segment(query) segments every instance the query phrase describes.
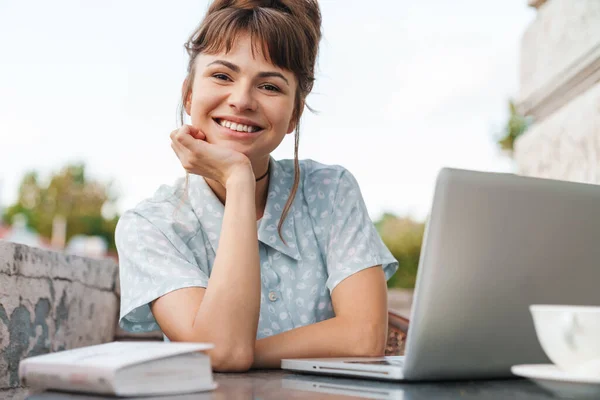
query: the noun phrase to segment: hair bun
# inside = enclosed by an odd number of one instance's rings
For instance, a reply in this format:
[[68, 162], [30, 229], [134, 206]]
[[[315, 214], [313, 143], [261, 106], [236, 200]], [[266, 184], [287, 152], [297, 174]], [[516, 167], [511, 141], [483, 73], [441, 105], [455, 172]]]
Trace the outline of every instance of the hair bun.
[[231, 8], [248, 10], [252, 10], [258, 8], [271, 8], [283, 11], [291, 12], [286, 7], [282, 7], [281, 1], [277, 0], [214, 0], [211, 5], [208, 13], [216, 12], [224, 9]]
[[276, 0], [231, 0], [232, 7], [244, 9], [252, 9], [260, 7], [263, 8], [281, 8], [282, 1]]
[[209, 14], [228, 8], [232, 8], [248, 10], [253, 10], [259, 8], [269, 8], [290, 14], [297, 17], [306, 16], [310, 18], [316, 18], [320, 22], [320, 12], [317, 0], [214, 0], [208, 11]]

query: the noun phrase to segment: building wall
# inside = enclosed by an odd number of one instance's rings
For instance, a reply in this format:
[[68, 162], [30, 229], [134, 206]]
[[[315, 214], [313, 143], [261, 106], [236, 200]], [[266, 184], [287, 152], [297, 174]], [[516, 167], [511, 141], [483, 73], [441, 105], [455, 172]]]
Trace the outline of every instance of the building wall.
[[112, 260], [94, 260], [26, 246], [0, 240], [0, 398], [3, 390], [18, 387], [18, 362], [25, 357], [56, 351], [112, 341], [115, 333], [119, 302], [116, 287], [118, 267]]
[[600, 0], [548, 0], [539, 6], [537, 17], [526, 30], [522, 38], [521, 57], [520, 90], [518, 102], [520, 112], [533, 118], [534, 122], [527, 132], [516, 141], [514, 154], [520, 173], [525, 175], [593, 183], [600, 183], [600, 161], [598, 155], [600, 151]]
[[120, 299], [120, 290], [118, 266], [112, 259], [100, 259], [77, 256], [0, 240], [0, 398], [25, 398], [27, 392], [19, 387], [18, 364], [23, 358], [52, 352], [114, 341], [133, 340], [162, 340], [162, 333], [158, 331], [147, 333], [132, 333], [121, 330], [118, 326]]

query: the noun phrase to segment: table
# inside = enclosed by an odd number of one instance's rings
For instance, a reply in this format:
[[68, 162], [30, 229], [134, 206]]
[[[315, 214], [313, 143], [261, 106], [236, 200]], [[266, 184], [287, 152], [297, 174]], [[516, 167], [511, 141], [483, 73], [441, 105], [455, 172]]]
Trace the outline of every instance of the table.
[[[223, 399], [258, 400], [285, 399], [324, 399], [351, 399], [362, 398], [411, 400], [448, 399], [522, 400], [545, 399], [556, 399], [553, 395], [528, 380], [518, 379], [463, 382], [411, 383], [394, 383], [378, 381], [338, 378], [323, 376], [297, 374], [279, 370], [255, 371], [238, 374], [215, 373], [214, 376], [219, 386], [216, 391], [175, 396], [153, 397], [158, 400], [219, 400]], [[27, 400], [87, 400], [106, 399], [108, 397], [70, 394], [54, 392], [46, 392], [28, 395]]]

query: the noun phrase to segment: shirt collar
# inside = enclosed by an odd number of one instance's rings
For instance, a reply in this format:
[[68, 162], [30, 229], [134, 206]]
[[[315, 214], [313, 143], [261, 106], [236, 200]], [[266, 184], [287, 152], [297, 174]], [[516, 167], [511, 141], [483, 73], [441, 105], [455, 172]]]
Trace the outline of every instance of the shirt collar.
[[[266, 204], [263, 216], [258, 224], [258, 237], [259, 241], [296, 260], [301, 260], [296, 235], [294, 216], [301, 205], [298, 192], [282, 226], [281, 232], [286, 244], [281, 239], [277, 228], [286, 202], [292, 187], [294, 178], [293, 171], [287, 171], [274, 159], [270, 157], [270, 167], [269, 184]], [[202, 176], [190, 174], [188, 192], [190, 203], [208, 238], [216, 254], [218, 246], [224, 212], [224, 206], [217, 197]]]

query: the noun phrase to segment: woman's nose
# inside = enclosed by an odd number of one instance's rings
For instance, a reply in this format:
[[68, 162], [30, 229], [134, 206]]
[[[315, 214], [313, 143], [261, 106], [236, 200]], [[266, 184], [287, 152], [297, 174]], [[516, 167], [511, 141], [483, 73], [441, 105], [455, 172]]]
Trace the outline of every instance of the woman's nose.
[[242, 84], [239, 84], [232, 88], [232, 91], [229, 97], [229, 103], [230, 107], [235, 109], [239, 112], [248, 111], [255, 111], [257, 107], [257, 102], [254, 96], [253, 91], [251, 86]]

